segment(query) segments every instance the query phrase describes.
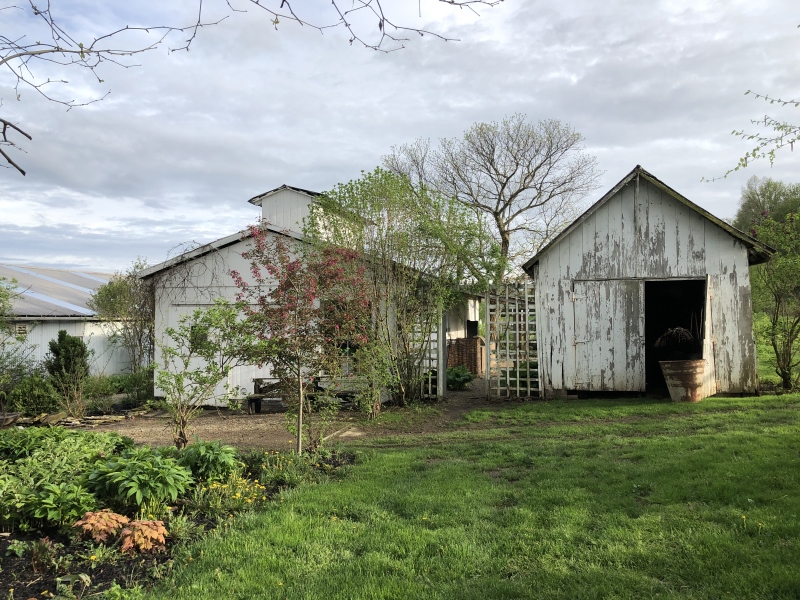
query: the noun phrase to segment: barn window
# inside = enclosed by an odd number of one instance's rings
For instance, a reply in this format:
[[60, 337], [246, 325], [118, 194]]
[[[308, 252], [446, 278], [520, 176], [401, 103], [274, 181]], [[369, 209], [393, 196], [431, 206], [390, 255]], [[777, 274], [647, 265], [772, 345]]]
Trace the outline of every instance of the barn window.
[[18, 336], [26, 336], [28, 333], [28, 324], [26, 323], [17, 323], [15, 326], [15, 334]]

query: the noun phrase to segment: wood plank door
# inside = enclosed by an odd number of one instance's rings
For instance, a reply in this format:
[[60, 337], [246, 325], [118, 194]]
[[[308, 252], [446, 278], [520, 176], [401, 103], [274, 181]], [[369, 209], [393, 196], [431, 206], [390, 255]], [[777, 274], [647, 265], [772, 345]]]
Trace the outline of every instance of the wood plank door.
[[644, 280], [616, 279], [574, 281], [572, 297], [574, 325], [573, 349], [575, 354], [573, 378], [566, 381], [568, 389], [584, 391], [645, 391], [645, 381]]

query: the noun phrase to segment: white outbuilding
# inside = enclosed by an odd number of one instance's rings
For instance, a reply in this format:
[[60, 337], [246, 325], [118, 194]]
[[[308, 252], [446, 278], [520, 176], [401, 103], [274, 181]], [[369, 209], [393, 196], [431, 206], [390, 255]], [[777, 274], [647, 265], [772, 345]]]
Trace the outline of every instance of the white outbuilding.
[[[182, 318], [197, 309], [211, 306], [217, 298], [234, 302], [239, 290], [230, 274], [234, 270], [246, 277], [250, 270], [250, 262], [242, 257], [242, 253], [250, 248], [251, 242], [248, 230], [243, 230], [188, 251], [143, 271], [139, 277], [153, 281], [155, 293], [155, 339], [162, 344], [170, 343], [166, 333], [167, 327], [176, 327]], [[261, 208], [261, 223], [270, 236], [285, 236], [302, 243], [303, 220], [308, 216], [319, 193], [292, 186], [283, 185], [250, 199], [249, 202]], [[468, 305], [456, 307], [445, 315], [446, 328], [434, 333], [437, 342], [431, 344], [431, 366], [441, 365], [437, 371], [439, 378], [436, 388], [442, 394], [445, 387], [446, 355], [447, 338], [461, 338], [466, 335], [467, 319], [476, 319], [476, 301], [469, 301]], [[255, 392], [259, 381], [271, 379], [269, 366], [252, 365], [234, 366], [227, 380], [218, 386], [215, 394], [222, 395], [225, 387], [238, 390], [237, 396], [244, 397]], [[156, 348], [156, 363], [161, 363], [161, 352]], [[156, 395], [163, 393], [156, 388]]]
[[110, 280], [110, 274], [74, 269], [59, 269], [7, 264], [0, 264], [0, 276], [8, 281], [14, 281], [10, 322], [15, 336], [25, 341], [30, 349], [30, 357], [38, 362], [44, 359], [49, 350], [49, 342], [57, 338], [59, 330], [64, 330], [70, 335], [82, 338], [92, 352], [90, 371], [93, 375], [107, 375], [123, 373], [131, 366], [126, 352], [115, 340], [116, 324], [101, 321], [86, 304], [96, 289]]
[[775, 251], [698, 206], [638, 166], [522, 267], [534, 279], [540, 395], [550, 397], [571, 393], [655, 391], [665, 385], [658, 361], [664, 359], [656, 342], [668, 330], [676, 328], [691, 332], [697, 348], [695, 359], [703, 361], [701, 397], [722, 393], [756, 393], [758, 385], [750, 286], [749, 267], [766, 261]]

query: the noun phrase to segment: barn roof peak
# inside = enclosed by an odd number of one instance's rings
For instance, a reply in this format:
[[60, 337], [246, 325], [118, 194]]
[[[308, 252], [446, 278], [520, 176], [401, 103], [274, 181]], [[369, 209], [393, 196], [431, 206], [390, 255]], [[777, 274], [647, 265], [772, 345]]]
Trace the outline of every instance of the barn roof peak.
[[753, 265], [765, 262], [775, 253], [774, 249], [729, 224], [696, 204], [663, 182], [645, 169], [641, 165], [637, 166], [596, 202], [592, 205], [571, 224], [523, 265], [523, 270], [529, 273], [534, 264], [546, 253], [555, 246], [571, 232], [582, 224], [585, 219], [613, 197], [630, 182], [642, 178], [663, 191], [679, 202], [713, 223], [741, 242], [747, 247], [749, 264]]

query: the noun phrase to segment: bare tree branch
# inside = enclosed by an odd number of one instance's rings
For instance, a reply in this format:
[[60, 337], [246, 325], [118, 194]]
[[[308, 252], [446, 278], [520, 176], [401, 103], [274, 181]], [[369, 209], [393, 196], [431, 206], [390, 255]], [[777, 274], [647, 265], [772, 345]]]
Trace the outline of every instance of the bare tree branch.
[[[76, 33], [68, 31], [54, 12], [51, 0], [39, 5], [30, 0], [20, 5], [11, 0], [0, 0], [0, 11], [18, 10], [31, 13], [43, 26], [49, 39], [32, 41], [28, 34], [0, 34], [0, 71], [11, 76], [16, 99], [21, 100], [21, 87], [29, 87], [48, 100], [62, 105], [69, 109], [104, 100], [109, 91], [89, 100], [64, 99], [49, 92], [53, 84], [69, 84], [65, 79], [38, 79], [34, 70], [37, 65], [48, 63], [65, 68], [82, 68], [91, 71], [99, 84], [103, 83], [96, 69], [107, 62], [127, 69], [137, 65], [128, 61], [133, 56], [154, 50], [162, 46], [168, 37], [183, 33], [189, 36], [168, 51], [189, 51], [202, 28], [220, 24], [232, 14], [248, 12], [233, 5], [231, 0], [210, 0], [214, 5], [221, 5], [230, 14], [206, 21], [205, 14], [209, 0], [197, 0], [196, 16], [191, 24], [178, 26], [165, 24], [152, 26], [126, 25], [94, 38], [87, 44], [79, 41]], [[343, 0], [331, 0], [332, 11], [330, 23], [320, 22], [310, 8], [297, 12], [289, 0], [239, 0], [266, 13], [276, 30], [283, 20], [315, 29], [322, 33], [329, 29], [341, 28], [347, 31], [350, 43], [381, 52], [391, 52], [403, 48], [409, 34], [429, 35], [445, 41], [452, 41], [447, 36], [428, 30], [406, 26], [395, 21], [386, 14], [381, 0], [353, 0], [350, 8], [342, 8]], [[24, 135], [23, 131], [6, 120], [4, 126], [0, 149], [6, 161], [24, 175], [24, 171], [8, 155], [5, 150], [23, 150], [7, 137], [8, 127]], [[444, 4], [475, 11], [475, 5], [495, 6], [504, 0], [436, 0]], [[363, 25], [356, 25], [350, 19], [355, 16], [376, 19], [378, 35], [371, 38]]]

